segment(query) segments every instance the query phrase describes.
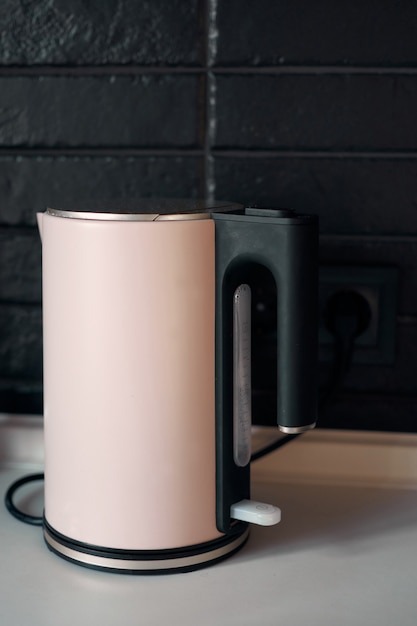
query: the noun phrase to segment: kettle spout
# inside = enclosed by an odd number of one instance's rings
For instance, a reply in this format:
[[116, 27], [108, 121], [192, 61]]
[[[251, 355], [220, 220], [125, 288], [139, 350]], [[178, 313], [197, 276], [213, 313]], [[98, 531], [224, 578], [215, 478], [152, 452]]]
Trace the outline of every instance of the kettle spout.
[[41, 240], [42, 242], [43, 226], [43, 218], [44, 214], [43, 212], [39, 212], [36, 214], [38, 227]]

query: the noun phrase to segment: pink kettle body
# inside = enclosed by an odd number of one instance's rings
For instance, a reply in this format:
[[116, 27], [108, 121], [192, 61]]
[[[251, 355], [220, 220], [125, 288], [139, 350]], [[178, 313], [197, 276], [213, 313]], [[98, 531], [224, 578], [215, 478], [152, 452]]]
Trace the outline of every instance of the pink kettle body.
[[216, 224], [208, 212], [122, 213], [49, 210], [39, 216], [43, 253], [45, 487], [44, 536], [49, 548], [67, 559], [91, 567], [136, 573], [194, 569], [232, 553], [247, 541], [249, 517], [236, 513], [236, 520], [228, 518], [228, 528], [219, 523], [219, 482], [222, 478], [216, 406]]

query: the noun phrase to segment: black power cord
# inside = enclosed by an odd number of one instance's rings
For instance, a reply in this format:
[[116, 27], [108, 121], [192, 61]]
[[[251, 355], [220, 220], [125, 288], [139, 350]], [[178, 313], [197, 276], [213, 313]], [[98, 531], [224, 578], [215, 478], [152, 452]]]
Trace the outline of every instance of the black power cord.
[[25, 513], [16, 507], [13, 501], [13, 496], [17, 490], [26, 484], [44, 479], [44, 474], [42, 473], [28, 475], [15, 481], [8, 489], [5, 496], [5, 505], [7, 509], [14, 517], [23, 522], [29, 524], [39, 526], [43, 525], [43, 517], [30, 515]]
[[334, 353], [333, 364], [330, 379], [319, 402], [319, 408], [322, 408], [330, 402], [339, 390], [350, 368], [353, 354], [355, 341], [369, 326], [371, 319], [371, 311], [367, 300], [358, 292], [351, 290], [337, 291], [329, 300], [324, 311], [324, 321], [327, 328], [334, 338]]
[[282, 447], [301, 435], [302, 433], [292, 434], [285, 435], [272, 442], [261, 449], [255, 452], [251, 456], [251, 462], [255, 461]]

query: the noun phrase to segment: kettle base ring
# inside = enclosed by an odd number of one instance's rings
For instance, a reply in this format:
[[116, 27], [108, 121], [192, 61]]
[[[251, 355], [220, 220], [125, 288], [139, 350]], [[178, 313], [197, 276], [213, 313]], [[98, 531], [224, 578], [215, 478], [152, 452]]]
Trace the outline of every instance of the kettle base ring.
[[163, 574], [193, 571], [216, 563], [237, 552], [247, 541], [249, 534], [248, 524], [239, 524], [233, 534], [223, 536], [214, 540], [199, 544], [180, 548], [161, 550], [128, 550], [104, 548], [73, 540], [56, 531], [44, 519], [44, 538], [48, 548], [59, 556], [69, 561], [85, 567], [117, 573], [132, 574]]

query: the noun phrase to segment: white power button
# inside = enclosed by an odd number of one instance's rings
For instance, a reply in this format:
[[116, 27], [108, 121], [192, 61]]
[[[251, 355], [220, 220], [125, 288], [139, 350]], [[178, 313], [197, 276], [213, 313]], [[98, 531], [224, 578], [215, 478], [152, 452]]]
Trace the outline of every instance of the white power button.
[[281, 510], [273, 505], [245, 499], [236, 503], [231, 506], [231, 517], [234, 519], [265, 526], [275, 525], [281, 521]]

